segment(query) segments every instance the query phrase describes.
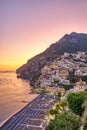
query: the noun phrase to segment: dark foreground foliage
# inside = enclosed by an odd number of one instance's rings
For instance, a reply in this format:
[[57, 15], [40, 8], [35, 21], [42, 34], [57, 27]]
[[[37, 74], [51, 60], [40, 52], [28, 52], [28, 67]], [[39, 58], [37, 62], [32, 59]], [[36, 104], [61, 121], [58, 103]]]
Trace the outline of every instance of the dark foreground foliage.
[[81, 116], [84, 110], [82, 107], [82, 105], [84, 101], [86, 96], [87, 96], [87, 92], [80, 92], [78, 93], [73, 93], [69, 94], [67, 99], [68, 101], [69, 107], [73, 113], [74, 112], [76, 114]]
[[64, 112], [57, 114], [57, 115], [54, 120], [51, 121], [49, 125], [46, 129], [47, 130], [77, 130], [80, 126], [80, 120], [79, 116], [77, 116], [71, 112]]

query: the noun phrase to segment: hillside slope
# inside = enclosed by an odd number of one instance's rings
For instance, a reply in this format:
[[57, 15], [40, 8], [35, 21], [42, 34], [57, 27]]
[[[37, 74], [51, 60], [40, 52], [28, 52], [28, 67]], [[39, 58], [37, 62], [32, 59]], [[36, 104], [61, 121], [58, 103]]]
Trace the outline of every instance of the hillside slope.
[[45, 65], [50, 63], [60, 55], [64, 54], [64, 52], [73, 53], [77, 52], [78, 51], [87, 51], [87, 34], [79, 33], [78, 33], [72, 32], [74, 33], [64, 35], [60, 40], [53, 44], [43, 52], [40, 54], [34, 57], [27, 61], [27, 63], [22, 66], [18, 69], [17, 69], [16, 73], [21, 76], [19, 77], [22, 78], [29, 79], [32, 86], [34, 86], [34, 85], [36, 81], [40, 75], [41, 74], [41, 70], [43, 67]]

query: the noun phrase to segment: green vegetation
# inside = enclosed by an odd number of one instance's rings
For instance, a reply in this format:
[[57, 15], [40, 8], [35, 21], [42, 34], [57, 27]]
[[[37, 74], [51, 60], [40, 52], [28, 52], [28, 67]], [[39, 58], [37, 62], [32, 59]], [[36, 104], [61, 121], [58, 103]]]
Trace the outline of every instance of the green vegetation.
[[77, 130], [80, 126], [80, 120], [79, 116], [77, 116], [71, 112], [64, 112], [57, 114], [57, 115], [54, 120], [52, 120], [46, 129], [47, 130]]
[[59, 81], [54, 80], [54, 84], [59, 84]]
[[50, 112], [51, 116], [52, 115], [58, 114], [58, 110], [56, 109], [51, 109]]
[[84, 108], [84, 112], [83, 112], [82, 116], [81, 120], [82, 118], [82, 123], [84, 130], [87, 130], [87, 98], [86, 96], [84, 103], [83, 102], [82, 107]]
[[69, 84], [71, 85], [63, 85], [63, 87], [66, 91], [67, 90], [74, 88], [74, 85], [73, 85]]
[[70, 83], [76, 83], [78, 80], [76, 76], [75, 76], [71, 78], [70, 79]]
[[61, 109], [60, 108], [60, 104], [57, 104], [56, 107], [57, 110]]
[[57, 99], [60, 103], [61, 100], [61, 97], [57, 97]]
[[67, 102], [65, 101], [60, 104], [63, 109], [64, 109], [65, 106], [67, 106]]
[[[53, 115], [55, 115], [55, 119], [53, 120], [51, 120], [51, 121], [46, 129], [47, 130], [78, 130], [78, 127], [79, 129], [82, 125], [84, 129], [82, 130], [87, 130], [87, 92], [80, 92], [78, 93], [72, 93], [68, 95], [67, 101], [62, 101], [64, 102], [58, 103], [55, 108], [55, 109], [50, 110], [50, 114]], [[69, 109], [65, 109], [68, 108], [69, 105], [69, 108], [72, 110], [70, 111]], [[60, 97], [60, 94], [57, 95]]]
[[57, 100], [61, 101], [61, 96], [62, 96], [61, 92], [58, 92], [57, 95]]
[[59, 93], [58, 91], [57, 97], [61, 97], [62, 96], [60, 91]]
[[81, 77], [82, 79], [82, 81], [86, 81], [87, 83], [87, 75]]
[[55, 109], [51, 109], [50, 112], [51, 115], [55, 115], [58, 114], [59, 109], [60, 110], [63, 111], [65, 107], [66, 105], [67, 107], [67, 102], [65, 101], [57, 104]]
[[69, 94], [67, 100], [68, 100], [69, 108], [72, 109], [70, 110], [76, 114], [81, 116], [83, 112], [84, 109], [81, 107], [84, 101], [85, 97], [86, 95], [87, 97], [87, 92], [81, 92], [77, 93], [73, 93]]
[[74, 83], [76, 83], [77, 79], [78, 78], [74, 75], [75, 71], [74, 69], [73, 72], [69, 72], [69, 76], [68, 79], [69, 79], [71, 84]]

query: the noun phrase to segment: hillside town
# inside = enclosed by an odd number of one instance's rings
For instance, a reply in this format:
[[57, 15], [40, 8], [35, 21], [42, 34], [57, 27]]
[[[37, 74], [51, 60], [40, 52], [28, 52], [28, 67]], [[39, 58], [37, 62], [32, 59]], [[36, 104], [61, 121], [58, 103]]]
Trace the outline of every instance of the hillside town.
[[[79, 52], [75, 53], [63, 53], [65, 54], [59, 57], [50, 64], [45, 66], [44, 67], [41, 71], [42, 75], [41, 75], [36, 83], [35, 89], [34, 87], [32, 91], [40, 94], [30, 103], [6, 122], [1, 128], [1, 130], [20, 130], [24, 129], [29, 130], [53, 130], [53, 126], [56, 127], [56, 130], [65, 130], [66, 125], [67, 126], [69, 130], [80, 128], [79, 130], [85, 130], [87, 122], [85, 121], [87, 116], [86, 111], [87, 111], [86, 106], [83, 112], [82, 104], [83, 106], [86, 101], [87, 91], [87, 52]], [[61, 125], [65, 125], [63, 129]], [[73, 124], [71, 127], [70, 123]], [[55, 120], [58, 119], [59, 121]], [[65, 123], [65, 124], [62, 123], [66, 122]], [[69, 117], [67, 118], [64, 117]], [[57, 124], [54, 123], [56, 122]]]
[[[63, 53], [65, 54], [59, 57], [50, 64], [45, 66], [44, 67], [41, 71], [42, 74], [41, 75], [36, 83], [36, 87], [40, 88], [39, 89], [39, 91], [45, 90], [46, 91], [50, 91], [52, 93], [57, 93], [59, 92], [64, 93], [67, 88], [68, 86], [68, 91], [66, 92], [74, 92], [85, 91], [83, 90], [87, 89], [87, 52], [80, 52], [80, 51], [76, 53]], [[65, 88], [66, 86], [66, 89]]]

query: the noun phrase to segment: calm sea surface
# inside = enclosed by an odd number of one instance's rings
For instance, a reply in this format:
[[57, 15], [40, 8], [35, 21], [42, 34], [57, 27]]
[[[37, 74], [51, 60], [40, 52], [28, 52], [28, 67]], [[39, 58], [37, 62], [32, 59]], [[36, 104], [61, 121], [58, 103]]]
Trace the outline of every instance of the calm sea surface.
[[28, 81], [27, 80], [23, 80], [18, 78], [16, 78], [16, 74], [12, 72], [10, 73], [0, 73], [0, 125], [1, 125], [10, 117], [15, 113], [25, 106], [28, 102], [32, 101], [37, 95], [33, 94], [29, 94], [30, 90], [31, 89]]

